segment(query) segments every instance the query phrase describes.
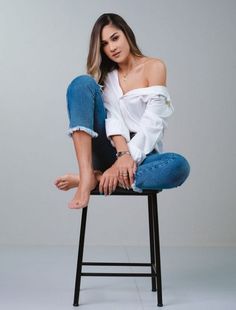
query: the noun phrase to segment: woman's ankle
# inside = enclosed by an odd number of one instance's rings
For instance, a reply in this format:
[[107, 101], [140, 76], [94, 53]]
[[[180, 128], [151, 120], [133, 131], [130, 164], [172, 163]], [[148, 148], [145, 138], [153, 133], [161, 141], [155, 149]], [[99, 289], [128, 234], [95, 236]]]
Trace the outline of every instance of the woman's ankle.
[[94, 169], [90, 167], [87, 167], [83, 166], [83, 168], [79, 168], [79, 172], [80, 176], [87, 175], [93, 175], [94, 173]]

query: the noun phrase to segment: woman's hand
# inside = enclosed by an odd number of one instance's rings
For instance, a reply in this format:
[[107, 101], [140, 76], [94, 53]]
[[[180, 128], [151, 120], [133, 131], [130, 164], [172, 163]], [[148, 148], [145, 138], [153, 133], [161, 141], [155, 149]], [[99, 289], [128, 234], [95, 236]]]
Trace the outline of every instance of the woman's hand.
[[137, 165], [129, 153], [117, 158], [116, 162], [113, 165], [117, 168], [119, 173], [118, 175], [118, 179], [120, 183], [124, 185], [125, 186], [123, 187], [130, 188], [132, 184], [134, 181], [134, 175], [136, 171], [137, 167]]
[[104, 172], [101, 177], [99, 184], [99, 192], [102, 193], [104, 192], [105, 195], [111, 194], [113, 190], [114, 191], [115, 191], [118, 181], [119, 171], [115, 165], [114, 164]]

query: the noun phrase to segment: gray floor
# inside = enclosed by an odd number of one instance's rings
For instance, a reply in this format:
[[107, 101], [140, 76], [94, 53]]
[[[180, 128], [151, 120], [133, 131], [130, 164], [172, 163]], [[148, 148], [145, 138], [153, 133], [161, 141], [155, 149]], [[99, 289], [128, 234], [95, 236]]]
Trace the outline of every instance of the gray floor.
[[[18, 247], [0, 246], [0, 309], [7, 310], [11, 309], [24, 310], [51, 309], [90, 309], [95, 310], [118, 309], [126, 310], [157, 309], [156, 293], [151, 291], [151, 278], [103, 277], [83, 277], [81, 282], [80, 303], [79, 308], [72, 307], [75, 271], [77, 256], [77, 248], [66, 246]], [[224, 247], [201, 248], [161, 247], [163, 297], [164, 309], [182, 310], [203, 309], [215, 309], [232, 310], [236, 309], [236, 248]], [[145, 247], [92, 247], [86, 246], [83, 260], [92, 261], [149, 262], [149, 249]], [[119, 272], [149, 271], [148, 267], [114, 267], [98, 267], [84, 266], [83, 271], [110, 271]]]

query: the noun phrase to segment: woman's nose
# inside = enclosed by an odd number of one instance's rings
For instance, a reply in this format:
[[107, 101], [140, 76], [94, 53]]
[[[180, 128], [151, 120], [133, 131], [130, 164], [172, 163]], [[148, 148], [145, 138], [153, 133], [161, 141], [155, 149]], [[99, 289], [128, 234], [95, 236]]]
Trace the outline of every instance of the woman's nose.
[[112, 42], [109, 46], [111, 52], [114, 52], [116, 49], [116, 47]]

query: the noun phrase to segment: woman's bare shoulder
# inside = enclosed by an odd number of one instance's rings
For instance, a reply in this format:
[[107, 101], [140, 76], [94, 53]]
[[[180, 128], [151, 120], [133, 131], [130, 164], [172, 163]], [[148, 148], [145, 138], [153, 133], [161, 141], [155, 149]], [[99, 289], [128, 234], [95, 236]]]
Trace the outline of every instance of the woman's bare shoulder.
[[152, 71], [159, 70], [157, 71], [162, 70], [160, 71], [166, 70], [166, 66], [165, 62], [161, 59], [159, 58], [147, 57], [147, 59], [145, 63], [146, 70], [147, 72]]
[[153, 58], [149, 57], [149, 60], [146, 62], [145, 67], [145, 72], [146, 78], [148, 81], [149, 86], [157, 85], [161, 85], [166, 86], [166, 74], [167, 70], [165, 62], [162, 59], [158, 58]]

